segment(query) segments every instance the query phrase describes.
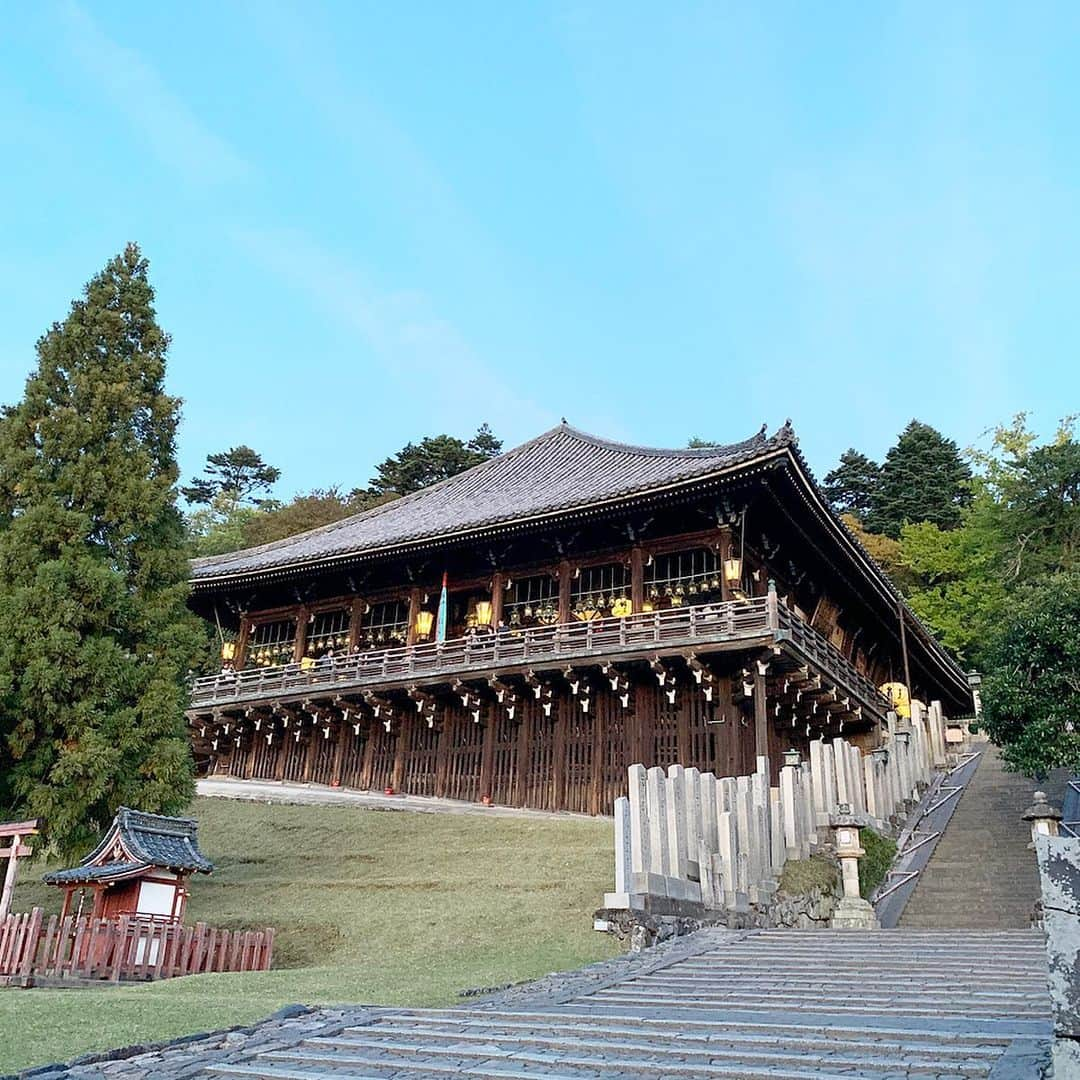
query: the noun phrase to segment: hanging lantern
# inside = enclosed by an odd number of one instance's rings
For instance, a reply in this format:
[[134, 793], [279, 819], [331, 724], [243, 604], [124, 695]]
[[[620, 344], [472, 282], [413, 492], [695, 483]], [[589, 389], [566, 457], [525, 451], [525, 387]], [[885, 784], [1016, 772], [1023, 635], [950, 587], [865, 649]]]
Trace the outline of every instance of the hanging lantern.
[[492, 602], [485, 600], [481, 600], [476, 602], [475, 613], [475, 618], [477, 626], [490, 626], [492, 619]]
[[651, 585], [649, 589], [648, 595], [651, 600], [655, 600], [659, 598], [659, 590], [655, 585]]
[[419, 638], [424, 639], [429, 638], [434, 622], [434, 615], [431, 611], [421, 610], [416, 614], [415, 625], [416, 633]]
[[230, 662], [235, 658], [236, 647], [235, 642], [230, 641], [222, 642], [221, 651], [221, 657], [223, 661]]
[[723, 565], [724, 577], [729, 584], [733, 584], [741, 581], [742, 575], [742, 558], [728, 558], [723, 561]]

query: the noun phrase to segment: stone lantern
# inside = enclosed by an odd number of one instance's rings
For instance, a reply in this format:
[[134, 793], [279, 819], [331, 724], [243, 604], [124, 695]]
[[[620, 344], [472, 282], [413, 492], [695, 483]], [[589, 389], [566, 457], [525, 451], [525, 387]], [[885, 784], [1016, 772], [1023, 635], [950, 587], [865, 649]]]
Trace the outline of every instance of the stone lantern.
[[880, 924], [871, 905], [860, 896], [858, 861], [866, 853], [860, 843], [860, 821], [852, 812], [851, 805], [843, 803], [838, 806], [838, 813], [830, 818], [830, 825], [834, 832], [835, 850], [841, 865], [843, 894], [834, 912], [831, 924], [833, 928], [858, 929], [878, 929]]
[[1022, 820], [1029, 822], [1032, 840], [1028, 846], [1030, 850], [1034, 850], [1036, 841], [1038, 836], [1059, 836], [1059, 823], [1062, 818], [1061, 812], [1049, 804], [1046, 794], [1038, 790], [1034, 794], [1034, 803], [1022, 814]]

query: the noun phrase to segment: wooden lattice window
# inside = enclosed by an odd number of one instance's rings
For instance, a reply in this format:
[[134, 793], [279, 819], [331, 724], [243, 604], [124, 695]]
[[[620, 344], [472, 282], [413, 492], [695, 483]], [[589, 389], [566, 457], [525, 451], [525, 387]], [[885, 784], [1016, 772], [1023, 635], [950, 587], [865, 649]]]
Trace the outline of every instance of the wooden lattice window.
[[558, 619], [558, 582], [549, 573], [513, 580], [506, 592], [503, 607], [503, 619], [510, 628], [515, 628], [554, 624]]
[[409, 619], [409, 604], [402, 600], [392, 600], [371, 605], [370, 609], [362, 618], [358, 641], [358, 649], [377, 649], [405, 645], [408, 637]]
[[571, 580], [570, 605], [572, 617], [583, 621], [615, 615], [629, 615], [631, 608], [631, 577], [629, 568], [624, 563], [612, 563], [580, 568]]
[[691, 604], [718, 602], [722, 599], [721, 565], [717, 554], [712, 548], [697, 548], [652, 556], [646, 563], [644, 570], [645, 611]]
[[346, 651], [349, 637], [350, 611], [347, 607], [317, 612], [311, 618], [305, 643], [305, 654], [316, 659], [331, 653], [340, 655]]
[[286, 664], [293, 661], [297, 629], [297, 624], [294, 617], [256, 623], [252, 628], [248, 644], [247, 661], [251, 666], [262, 667]]

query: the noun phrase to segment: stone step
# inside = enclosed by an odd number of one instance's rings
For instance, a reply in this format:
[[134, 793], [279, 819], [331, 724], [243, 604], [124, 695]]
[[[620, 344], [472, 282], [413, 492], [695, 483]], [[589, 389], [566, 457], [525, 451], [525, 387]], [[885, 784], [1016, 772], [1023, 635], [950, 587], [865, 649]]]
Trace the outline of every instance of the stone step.
[[[640, 977], [625, 985], [640, 986], [679, 986], [692, 985], [716, 988], [727, 986], [746, 986], [765, 987], [770, 986], [820, 988], [824, 993], [837, 990], [880, 987], [880, 980], [871, 975], [822, 975], [819, 979], [796, 971], [748, 976], [732, 971], [693, 975], [667, 975], [659, 974]], [[990, 979], [967, 973], [963, 976], [940, 981], [951, 990], [970, 990], [980, 992], [987, 990], [989, 982], [1013, 989], [1021, 987], [1032, 988], [1045, 984], [1045, 975], [1018, 975]], [[923, 991], [927, 982], [917, 976], [891, 977], [888, 985], [892, 989]]]
[[[886, 996], [856, 1003], [808, 1001], [805, 996], [785, 995], [749, 996], [746, 1001], [738, 998], [703, 994], [686, 995], [678, 998], [663, 995], [637, 994], [628, 990], [614, 989], [601, 992], [597, 997], [603, 1002], [620, 1005], [633, 1005], [670, 1009], [703, 1008], [723, 1008], [727, 1010], [771, 1011], [780, 1010], [797, 1012], [825, 1010], [838, 1013], [865, 1014], [883, 1011], [891, 1015], [924, 1016], [985, 1017], [988, 1013], [988, 1005], [955, 1004], [947, 997], [909, 1005]], [[1023, 1004], [1019, 1002], [1009, 1010], [1012, 1016], [1039, 1018], [1049, 1013], [1049, 1003]]]
[[[381, 1038], [373, 1031], [368, 1038], [344, 1044], [331, 1039], [293, 1049], [267, 1052], [263, 1060], [342, 1068], [368, 1064], [376, 1053], [380, 1061], [387, 1057], [418, 1057], [438, 1061], [448, 1059], [483, 1062], [509, 1053], [515, 1063], [545, 1064], [556, 1067], [567, 1065], [605, 1071], [620, 1071], [627, 1067], [654, 1069], [668, 1074], [687, 1075], [707, 1074], [710, 1067], [738, 1065], [747, 1068], [804, 1068], [824, 1062], [832, 1070], [875, 1070], [885, 1075], [898, 1069], [898, 1057], [867, 1050], [848, 1052], [836, 1049], [823, 1058], [820, 1048], [801, 1050], [797, 1048], [710, 1047], [703, 1049], [680, 1045], [661, 1046], [648, 1042], [590, 1040], [568, 1037], [524, 1040], [515, 1036], [464, 1036], [420, 1038], [387, 1034]], [[900, 1060], [907, 1074], [939, 1076], [944, 1061], [907, 1051]], [[949, 1070], [959, 1076], [980, 1077], [988, 1075], [994, 1060], [973, 1058], [948, 1061]]]
[[796, 1028], [757, 1036], [730, 1031], [722, 1035], [694, 1035], [629, 1028], [590, 1028], [584, 1025], [474, 1026], [393, 1023], [381, 1022], [337, 1036], [307, 1039], [302, 1046], [336, 1052], [353, 1050], [374, 1044], [441, 1041], [448, 1046], [462, 1045], [535, 1046], [605, 1051], [609, 1054], [680, 1054], [706, 1061], [718, 1056], [753, 1062], [805, 1063], [806, 1057], [823, 1058], [833, 1065], [844, 1059], [885, 1063], [899, 1055], [911, 1070], [938, 1072], [944, 1063], [971, 1069], [973, 1076], [999, 1056], [1007, 1041], [964, 1046], [884, 1037], [875, 1032], [864, 1032], [861, 1039], [825, 1039], [805, 1035]]
[[[630, 1014], [599, 1013], [587, 1000], [580, 1000], [540, 1011], [514, 1010], [471, 1011], [430, 1009], [382, 1015], [380, 1022], [434, 1021], [452, 1023], [503, 1024], [525, 1024], [531, 1027], [568, 1024], [607, 1030], [621, 1024], [624, 1030], [717, 1034], [723, 1037], [731, 1031], [784, 1038], [792, 1029], [791, 1024], [756, 1020], [688, 1017], [667, 1018], [660, 1016], [641, 1017]], [[929, 1043], [936, 1042], [960, 1046], [994, 1045], [1007, 1043], [1014, 1035], [1008, 1034], [996, 1036], [958, 1030], [916, 1026], [907, 1021], [894, 1025], [885, 1017], [874, 1025], [875, 1037], [902, 1039], [914, 1038]], [[868, 1029], [862, 1025], [847, 1025], [831, 1022], [818, 1024], [799, 1019], [798, 1030], [800, 1036], [813, 1036], [828, 1040], [859, 1039]], [[345, 1029], [350, 1033], [361, 1033], [367, 1027]]]

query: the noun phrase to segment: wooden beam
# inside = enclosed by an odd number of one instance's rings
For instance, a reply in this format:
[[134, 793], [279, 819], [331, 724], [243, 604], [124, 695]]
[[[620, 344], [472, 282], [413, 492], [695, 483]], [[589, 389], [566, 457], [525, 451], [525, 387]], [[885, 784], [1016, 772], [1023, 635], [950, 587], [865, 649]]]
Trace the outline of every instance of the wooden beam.
[[559, 564], [558, 571], [558, 623], [568, 623], [570, 618], [571, 567], [568, 560], [562, 559]]
[[294, 662], [299, 663], [305, 654], [306, 642], [309, 623], [310, 610], [307, 606], [303, 605], [297, 610], [296, 633], [294, 644]]
[[503, 608], [505, 589], [504, 583], [505, 579], [502, 571], [496, 570], [493, 575], [491, 588], [492, 598], [491, 629], [496, 630], [503, 617]]
[[632, 608], [634, 612], [641, 612], [644, 604], [644, 561], [642, 548], [640, 544], [635, 544], [631, 551], [631, 594]]

